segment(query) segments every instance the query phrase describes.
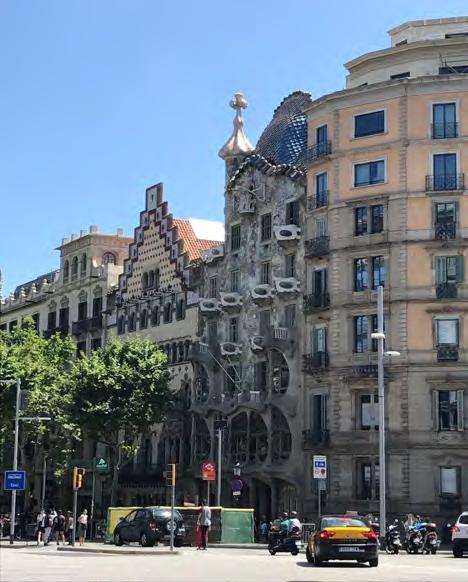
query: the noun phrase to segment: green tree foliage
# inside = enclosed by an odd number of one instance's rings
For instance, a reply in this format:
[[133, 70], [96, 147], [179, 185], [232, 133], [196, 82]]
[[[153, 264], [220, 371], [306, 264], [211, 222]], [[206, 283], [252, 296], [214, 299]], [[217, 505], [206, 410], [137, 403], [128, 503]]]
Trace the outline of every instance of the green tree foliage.
[[[79, 438], [79, 430], [70, 417], [70, 406], [72, 393], [68, 377], [75, 350], [73, 342], [70, 337], [62, 338], [58, 334], [47, 340], [37, 334], [32, 319], [26, 319], [21, 326], [9, 332], [0, 332], [0, 438], [4, 447], [12, 441], [12, 429], [15, 410], [16, 379], [20, 377], [22, 388], [26, 393], [25, 405], [20, 415], [31, 417], [42, 416], [51, 417], [50, 422], [31, 421], [21, 422], [20, 464], [25, 467], [33, 461], [33, 454], [46, 450], [56, 476], [60, 476], [65, 471], [68, 459], [74, 448], [74, 440]], [[34, 447], [32, 455], [27, 459], [24, 450], [30, 445], [40, 443], [40, 447]]]
[[122, 453], [130, 455], [135, 453], [140, 435], [150, 430], [154, 424], [164, 421], [168, 412], [172, 407], [174, 398], [169, 386], [170, 376], [167, 366], [167, 358], [150, 340], [137, 338], [124, 341], [112, 340], [101, 349], [93, 352], [88, 356], [83, 355], [74, 362], [71, 371], [71, 383], [73, 391], [72, 415], [91, 438], [108, 445], [112, 449], [114, 460], [114, 468], [111, 504], [115, 499], [118, 474]]

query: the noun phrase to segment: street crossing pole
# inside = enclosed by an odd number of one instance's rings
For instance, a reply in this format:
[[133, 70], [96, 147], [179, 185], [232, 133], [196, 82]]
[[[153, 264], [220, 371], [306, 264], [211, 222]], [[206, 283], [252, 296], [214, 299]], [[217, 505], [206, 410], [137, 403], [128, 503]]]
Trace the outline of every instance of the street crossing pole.
[[170, 543], [170, 551], [173, 552], [174, 548], [175, 522], [174, 517], [175, 495], [176, 475], [176, 467], [175, 463], [170, 465], [171, 471], [171, 520]]
[[[18, 467], [18, 452], [19, 430], [19, 414], [20, 408], [21, 386], [21, 380], [19, 377], [16, 382], [16, 406], [15, 413], [14, 436], [13, 466], [13, 471], [17, 471]], [[11, 499], [10, 524], [10, 544], [14, 543], [15, 524], [16, 508], [16, 490], [13, 488]]]
[[218, 448], [217, 471], [217, 506], [220, 507], [221, 505], [221, 490], [222, 468], [222, 435], [223, 433], [221, 428], [218, 428], [217, 432], [218, 438]]

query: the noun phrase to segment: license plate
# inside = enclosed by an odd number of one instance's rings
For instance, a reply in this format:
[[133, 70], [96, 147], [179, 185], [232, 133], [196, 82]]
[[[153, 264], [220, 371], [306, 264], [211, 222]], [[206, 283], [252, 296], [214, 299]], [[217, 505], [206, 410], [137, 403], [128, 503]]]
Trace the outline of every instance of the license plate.
[[343, 546], [345, 547], [340, 547], [339, 550], [341, 552], [354, 552], [352, 553], [358, 552], [362, 552], [365, 550], [361, 548], [353, 546]]
[[302, 544], [302, 542], [300, 541], [296, 541], [295, 543], [297, 548], [301, 548]]

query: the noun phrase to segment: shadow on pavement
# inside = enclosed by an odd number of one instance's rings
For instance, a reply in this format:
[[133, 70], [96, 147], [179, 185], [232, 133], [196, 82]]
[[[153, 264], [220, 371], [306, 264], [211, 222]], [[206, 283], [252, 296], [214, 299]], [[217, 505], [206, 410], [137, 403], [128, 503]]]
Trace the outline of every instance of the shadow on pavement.
[[[348, 562], [335, 561], [333, 562], [325, 562], [319, 567], [316, 569], [337, 568], [349, 568], [353, 569], [364, 568], [369, 568], [368, 564], [363, 564]], [[301, 567], [308, 568], [317, 568], [313, 564], [309, 563], [307, 562], [297, 562], [296, 564]]]

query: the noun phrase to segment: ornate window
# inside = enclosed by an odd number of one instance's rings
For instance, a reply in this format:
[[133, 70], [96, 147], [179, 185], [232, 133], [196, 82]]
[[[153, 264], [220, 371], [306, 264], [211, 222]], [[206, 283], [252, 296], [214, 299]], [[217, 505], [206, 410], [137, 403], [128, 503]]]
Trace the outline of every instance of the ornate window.
[[81, 257], [81, 276], [83, 276], [86, 274], [87, 268], [87, 256], [85, 252]]
[[110, 252], [105, 252], [103, 255], [102, 260], [103, 264], [116, 264], [116, 256], [114, 253]]
[[72, 279], [77, 278], [78, 274], [78, 266], [79, 260], [78, 262], [78, 257], [74, 256], [72, 260]]
[[63, 276], [63, 280], [64, 282], [68, 282], [70, 273], [70, 265], [68, 260], [67, 259], [64, 263]]

